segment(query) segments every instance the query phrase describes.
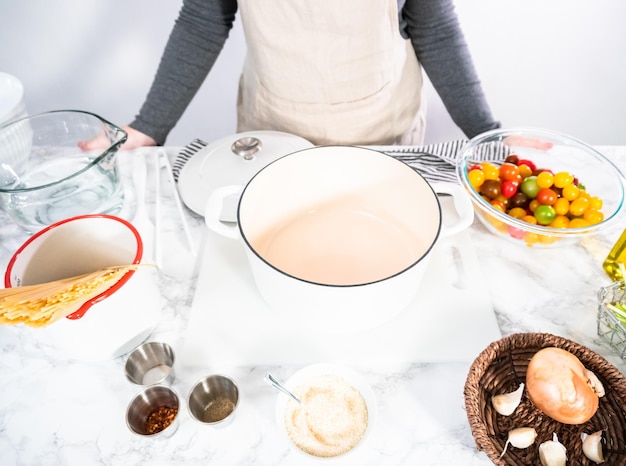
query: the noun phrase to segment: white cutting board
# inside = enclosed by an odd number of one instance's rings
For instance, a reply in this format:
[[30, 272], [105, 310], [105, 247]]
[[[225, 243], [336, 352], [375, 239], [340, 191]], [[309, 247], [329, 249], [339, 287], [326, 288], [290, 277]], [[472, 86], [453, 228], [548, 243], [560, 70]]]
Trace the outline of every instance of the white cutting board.
[[208, 231], [196, 290], [180, 360], [183, 365], [204, 367], [278, 365], [288, 364], [301, 365], [318, 362], [346, 363], [384, 369], [415, 362], [470, 362], [487, 346], [501, 336], [487, 291], [480, 282], [482, 275], [468, 231], [439, 242], [413, 303], [393, 320], [376, 329], [347, 335], [319, 334], [278, 318], [263, 300], [256, 288], [242, 244]]

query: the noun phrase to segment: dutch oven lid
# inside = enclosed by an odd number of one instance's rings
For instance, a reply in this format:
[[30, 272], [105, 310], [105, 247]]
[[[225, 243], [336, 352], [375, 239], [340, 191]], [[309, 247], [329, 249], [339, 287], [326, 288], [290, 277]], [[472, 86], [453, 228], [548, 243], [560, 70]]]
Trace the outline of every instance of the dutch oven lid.
[[[183, 201], [188, 207], [199, 215], [203, 215], [206, 202], [211, 192], [219, 187], [229, 185], [238, 185], [245, 186], [252, 177], [260, 170], [273, 161], [285, 155], [314, 146], [308, 140], [288, 133], [273, 131], [251, 131], [234, 134], [215, 141], [195, 154], [183, 167], [180, 173], [178, 183], [178, 190]], [[238, 202], [238, 199], [231, 199], [233, 206]]]

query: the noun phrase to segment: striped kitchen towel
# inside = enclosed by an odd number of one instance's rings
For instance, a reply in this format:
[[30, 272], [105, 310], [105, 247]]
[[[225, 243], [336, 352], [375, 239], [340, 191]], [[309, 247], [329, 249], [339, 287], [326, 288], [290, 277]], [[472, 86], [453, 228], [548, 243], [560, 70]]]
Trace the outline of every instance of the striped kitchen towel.
[[[443, 181], [450, 182], [458, 182], [456, 167], [460, 158], [461, 149], [467, 144], [468, 140], [457, 140], [448, 142], [419, 146], [365, 146], [385, 153], [406, 163], [425, 177], [428, 181], [437, 182]], [[172, 166], [174, 178], [177, 182], [181, 171], [188, 160], [209, 144], [201, 139], [195, 139], [181, 150]], [[502, 160], [507, 154], [506, 146], [499, 144], [481, 146], [480, 160]]]

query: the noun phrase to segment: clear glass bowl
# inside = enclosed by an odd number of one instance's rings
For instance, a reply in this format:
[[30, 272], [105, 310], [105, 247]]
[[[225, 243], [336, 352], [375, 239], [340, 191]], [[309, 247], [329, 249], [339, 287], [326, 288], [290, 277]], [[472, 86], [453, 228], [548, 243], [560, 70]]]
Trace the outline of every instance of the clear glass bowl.
[[[92, 113], [70, 110], [59, 110], [23, 118], [0, 126], [0, 208], [6, 212], [12, 220], [31, 233], [66, 218], [87, 214], [105, 213], [113, 214], [119, 211], [123, 203], [123, 191], [115, 158], [117, 151], [127, 138], [127, 134], [120, 128]], [[99, 146], [106, 148], [89, 152], [80, 148], [81, 143], [95, 139], [100, 142]]]
[[[614, 164], [598, 151], [586, 144], [566, 135], [552, 131], [528, 128], [500, 129], [484, 133], [470, 140], [461, 150], [461, 158], [457, 167], [457, 176], [471, 198], [477, 216], [489, 231], [516, 244], [544, 248], [573, 244], [612, 225], [620, 216], [624, 207], [626, 178]], [[532, 224], [515, 218], [495, 208], [473, 188], [468, 178], [468, 173], [472, 165], [486, 161], [501, 165], [508, 155], [516, 154], [521, 159], [531, 160], [536, 166], [549, 169], [554, 173], [566, 171], [578, 178], [592, 196], [598, 196], [603, 202], [602, 211], [605, 217], [602, 222], [582, 228], [557, 228]], [[539, 148], [538, 142], [552, 146], [548, 149]]]

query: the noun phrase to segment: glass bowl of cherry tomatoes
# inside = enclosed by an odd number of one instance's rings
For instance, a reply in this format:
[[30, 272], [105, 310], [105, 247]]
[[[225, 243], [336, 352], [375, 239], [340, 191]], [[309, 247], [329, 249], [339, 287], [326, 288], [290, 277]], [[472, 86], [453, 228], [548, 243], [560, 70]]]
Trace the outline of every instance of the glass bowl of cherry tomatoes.
[[528, 128], [493, 130], [479, 135], [469, 141], [462, 149], [457, 171], [460, 181], [470, 196], [477, 216], [489, 231], [522, 245], [544, 248], [567, 245], [579, 242], [585, 237], [605, 230], [621, 218], [625, 200], [626, 179], [619, 169], [605, 156], [590, 146], [574, 138], [554, 131]]

